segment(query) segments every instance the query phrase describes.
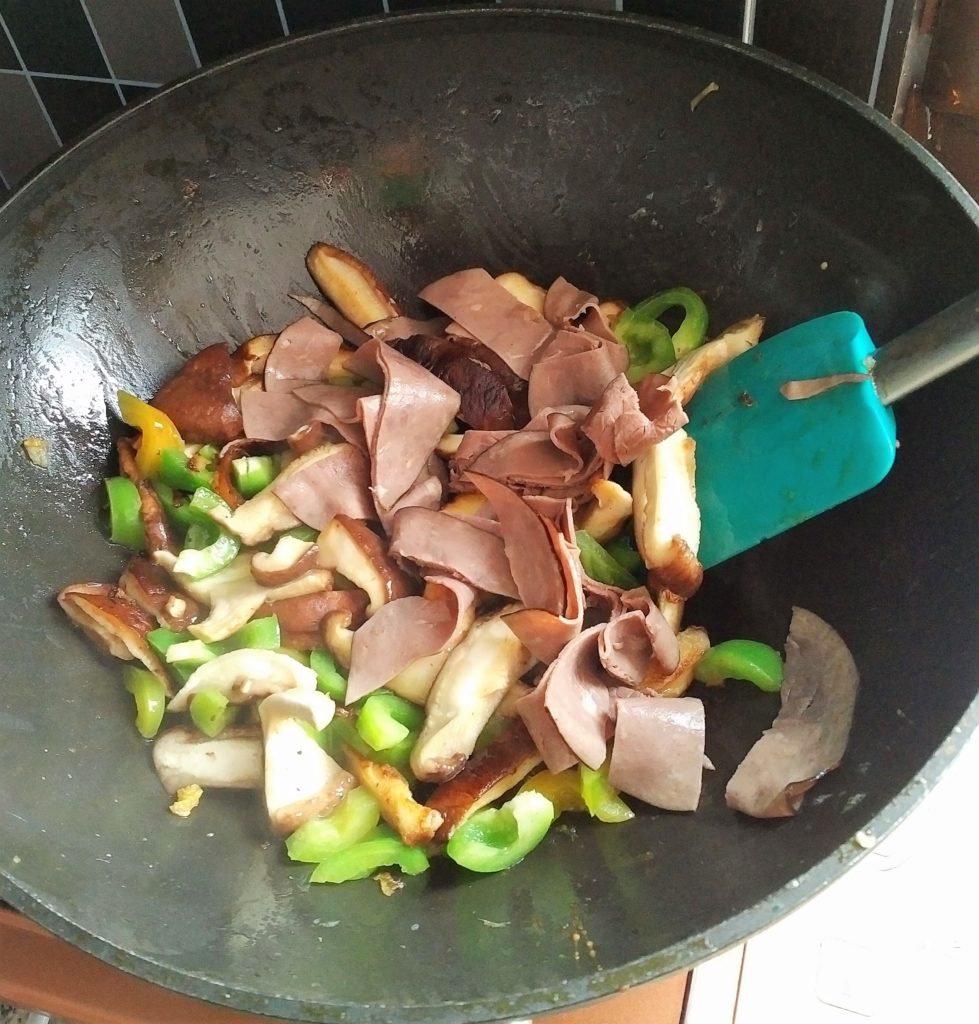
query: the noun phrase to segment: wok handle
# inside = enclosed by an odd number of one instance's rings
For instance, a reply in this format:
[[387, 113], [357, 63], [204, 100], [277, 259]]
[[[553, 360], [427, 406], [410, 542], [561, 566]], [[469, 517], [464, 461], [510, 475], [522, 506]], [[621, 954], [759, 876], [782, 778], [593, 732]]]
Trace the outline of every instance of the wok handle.
[[880, 400], [886, 406], [953, 370], [979, 354], [979, 292], [978, 290], [880, 348], [875, 352], [874, 383]]

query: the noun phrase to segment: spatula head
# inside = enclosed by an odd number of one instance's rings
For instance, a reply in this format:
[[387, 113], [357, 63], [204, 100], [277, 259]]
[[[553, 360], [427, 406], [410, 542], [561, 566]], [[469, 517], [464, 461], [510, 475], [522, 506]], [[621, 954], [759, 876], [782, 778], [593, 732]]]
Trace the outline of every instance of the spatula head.
[[867, 373], [875, 347], [861, 318], [853, 312], [838, 312], [804, 323], [768, 339], [711, 375], [690, 403], [688, 432], [696, 439], [696, 485], [702, 520], [700, 560], [708, 568], [874, 487], [893, 465], [897, 445], [893, 412], [881, 404], [871, 380], [842, 384], [806, 400], [788, 400], [778, 390], [788, 381], [823, 377], [841, 373]]

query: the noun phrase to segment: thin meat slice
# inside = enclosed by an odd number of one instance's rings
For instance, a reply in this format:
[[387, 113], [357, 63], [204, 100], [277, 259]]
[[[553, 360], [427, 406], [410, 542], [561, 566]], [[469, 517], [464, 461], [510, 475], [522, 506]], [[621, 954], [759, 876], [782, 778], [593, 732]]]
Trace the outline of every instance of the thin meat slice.
[[[687, 416], [669, 385], [669, 378], [650, 374], [641, 384], [645, 402], [622, 373], [610, 380], [582, 426], [582, 433], [591, 440], [599, 454], [608, 461], [627, 466], [648, 447], [668, 437], [689, 421]], [[646, 382], [654, 377], [661, 377], [662, 383], [647, 386]]]
[[678, 811], [696, 811], [700, 796], [704, 763], [705, 720], [703, 703], [699, 699], [687, 697], [659, 697], [619, 690], [615, 692], [615, 729], [609, 768], [609, 781], [617, 789], [659, 808]]
[[602, 339], [586, 331], [565, 329], [557, 332], [530, 371], [528, 398], [530, 416], [535, 416], [543, 409], [571, 405], [591, 406], [598, 400], [609, 383], [628, 367], [628, 353], [622, 345]]
[[564, 740], [545, 704], [546, 694], [546, 686], [542, 680], [532, 691], [519, 699], [515, 704], [515, 708], [543, 759], [547, 770], [555, 774], [573, 766], [579, 762], [577, 756]]
[[859, 682], [857, 669], [850, 651], [835, 630], [815, 614], [801, 608], [794, 608], [786, 645], [786, 660], [780, 711], [773, 724], [753, 746], [728, 783], [725, 796], [729, 806], [752, 816], [767, 818], [793, 815], [800, 808], [805, 793], [826, 773], [839, 765], [848, 741]]
[[290, 392], [300, 385], [325, 379], [332, 361], [338, 353], [343, 340], [339, 334], [310, 317], [303, 317], [288, 326], [278, 335], [266, 361], [264, 373], [264, 387], [267, 392]]
[[463, 580], [480, 590], [512, 598], [519, 597], [502, 538], [474, 524], [443, 512], [414, 507], [401, 510], [395, 515], [391, 535], [390, 552], [399, 558], [407, 559], [427, 569]]
[[272, 491], [300, 521], [317, 530], [322, 530], [335, 515], [342, 514], [357, 519], [374, 519], [374, 509], [370, 494], [370, 468], [366, 456], [351, 444], [323, 445], [308, 453], [291, 465], [298, 467], [271, 484]]
[[645, 587], [623, 592], [619, 597], [619, 609], [615, 610], [599, 640], [599, 656], [605, 670], [615, 679], [632, 687], [640, 686], [649, 669], [650, 662], [655, 660], [665, 674], [673, 673], [679, 662], [680, 652], [677, 637]]
[[546, 319], [556, 327], [564, 328], [575, 322], [589, 309], [598, 309], [599, 301], [596, 296], [578, 288], [562, 276], [557, 278], [548, 289], [544, 299], [543, 312]]
[[244, 433], [247, 438], [271, 441], [283, 441], [311, 420], [314, 412], [305, 402], [289, 393], [271, 393], [256, 389], [249, 389], [241, 392], [240, 401]]
[[383, 686], [415, 662], [439, 653], [449, 642], [474, 604], [476, 593], [464, 584], [452, 579], [433, 577], [430, 581], [440, 585], [429, 589], [436, 597], [405, 597], [385, 604], [354, 633], [351, 651], [351, 660], [345, 699], [348, 704]]
[[[442, 436], [459, 410], [460, 396], [432, 374], [389, 346], [372, 339], [361, 347], [348, 364], [356, 373], [373, 380], [383, 379], [384, 389], [379, 402], [373, 397], [361, 399], [359, 404], [372, 463], [372, 486], [375, 500], [382, 509], [392, 510], [396, 503], [416, 482]], [[365, 415], [365, 404], [370, 412]]]
[[481, 267], [457, 272], [432, 283], [419, 293], [420, 297], [449, 316], [467, 332], [502, 358], [517, 375], [526, 379], [539, 351], [552, 334], [551, 325], [540, 313], [519, 301]]
[[365, 330], [368, 335], [384, 342], [391, 343], [403, 339], [408, 339], [418, 335], [429, 336], [441, 335], [450, 322], [446, 316], [423, 320], [416, 319], [405, 316], [398, 316], [371, 323]]
[[309, 412], [310, 417], [333, 428], [347, 442], [354, 444], [366, 451], [367, 445], [364, 429], [360, 416], [359, 400], [374, 394], [373, 390], [362, 387], [327, 384], [312, 384], [298, 387], [292, 393], [312, 407]]
[[289, 297], [301, 304], [318, 319], [352, 345], [358, 347], [368, 339], [368, 335], [345, 317], [332, 305], [318, 296], [290, 293]]

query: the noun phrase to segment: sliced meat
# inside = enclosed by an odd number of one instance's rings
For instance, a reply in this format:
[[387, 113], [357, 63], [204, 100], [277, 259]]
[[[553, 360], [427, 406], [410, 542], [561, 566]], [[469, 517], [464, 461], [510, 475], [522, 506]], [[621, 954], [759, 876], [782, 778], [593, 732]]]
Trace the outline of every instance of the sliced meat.
[[608, 384], [628, 367], [628, 353], [622, 345], [602, 339], [585, 331], [576, 329], [559, 330], [542, 352], [530, 372], [528, 398], [530, 416], [534, 417], [543, 409], [574, 405], [592, 406], [600, 397]]
[[700, 796], [704, 763], [705, 720], [703, 703], [699, 699], [687, 697], [659, 697], [619, 690], [615, 694], [615, 731], [609, 767], [609, 781], [617, 789], [659, 808], [678, 811], [696, 811]]
[[529, 693], [519, 699], [515, 706], [517, 712], [541, 755], [548, 770], [555, 774], [573, 766], [579, 762], [577, 756], [563, 738], [545, 704], [546, 686], [542, 681]]
[[556, 327], [563, 328], [575, 322], [589, 309], [598, 309], [599, 301], [597, 297], [576, 287], [562, 276], [557, 278], [552, 284], [545, 295], [543, 310], [545, 318]]
[[368, 335], [345, 317], [332, 305], [325, 300], [317, 296], [290, 293], [289, 297], [301, 304], [318, 319], [352, 345], [358, 347], [368, 339]]
[[609, 382], [583, 424], [582, 433], [591, 440], [599, 454], [607, 461], [627, 466], [648, 447], [668, 437], [689, 421], [687, 416], [669, 385], [669, 378], [651, 374], [640, 383], [641, 396], [628, 382], [624, 374], [619, 374]]
[[753, 746], [728, 783], [725, 796], [729, 806], [756, 817], [792, 816], [800, 807], [805, 793], [817, 780], [840, 763], [848, 741], [859, 682], [857, 669], [849, 649], [836, 631], [814, 613], [794, 607], [786, 646], [786, 661], [780, 711], [773, 724]]
[[361, 387], [324, 384], [312, 384], [296, 388], [293, 394], [311, 406], [309, 414], [313, 419], [332, 428], [343, 439], [366, 451], [367, 445], [364, 428], [360, 418], [359, 404], [360, 400], [373, 394], [373, 390]]
[[613, 614], [599, 640], [599, 658], [606, 671], [617, 680], [633, 687], [639, 687], [650, 668], [650, 662], [654, 660], [665, 674], [672, 672], [679, 663], [679, 645], [676, 635], [645, 588], [640, 588], [620, 594], [621, 611]]
[[224, 443], [242, 435], [242, 418], [231, 389], [244, 383], [245, 374], [241, 365], [233, 360], [226, 343], [217, 343], [192, 356], [163, 386], [150, 403], [168, 415], [185, 441], [191, 443]]
[[423, 597], [405, 597], [382, 606], [354, 635], [346, 696], [348, 704], [383, 686], [418, 659], [439, 653], [454, 632], [459, 610], [444, 600], [430, 600]]
[[269, 441], [283, 441], [313, 418], [313, 412], [305, 402], [289, 393], [269, 393], [259, 389], [250, 389], [241, 392], [240, 400], [244, 434], [247, 438]]
[[278, 336], [266, 361], [264, 373], [264, 385], [267, 392], [290, 392], [300, 385], [324, 380], [328, 373], [330, 364], [339, 351], [343, 340], [339, 334], [310, 317], [303, 317], [285, 328]]
[[335, 515], [343, 514], [355, 519], [374, 519], [374, 509], [370, 494], [370, 468], [366, 455], [351, 444], [323, 445], [306, 454], [289, 466], [290, 471], [271, 483], [272, 491], [300, 521], [317, 530], [322, 530]]
[[392, 343], [417, 336], [441, 336], [449, 323], [448, 317], [439, 317], [425, 320], [421, 320], [403, 316], [399, 316], [374, 322], [366, 327], [366, 334], [383, 342]]
[[361, 347], [350, 361], [355, 372], [370, 379], [383, 379], [384, 391], [378, 403], [376, 397], [361, 399], [359, 404], [371, 455], [373, 498], [381, 508], [392, 509], [396, 503], [416, 481], [459, 409], [460, 395], [432, 374], [389, 346], [372, 339]]
[[467, 332], [502, 358], [518, 377], [527, 378], [539, 351], [552, 333], [551, 326], [542, 315], [518, 300], [481, 268], [474, 268], [455, 273], [430, 284], [419, 293], [420, 297], [448, 315]]
[[406, 508], [395, 514], [391, 536], [390, 551], [399, 558], [407, 559], [427, 569], [463, 580], [480, 590], [513, 598], [518, 596], [502, 538], [476, 525], [443, 512], [419, 508]]

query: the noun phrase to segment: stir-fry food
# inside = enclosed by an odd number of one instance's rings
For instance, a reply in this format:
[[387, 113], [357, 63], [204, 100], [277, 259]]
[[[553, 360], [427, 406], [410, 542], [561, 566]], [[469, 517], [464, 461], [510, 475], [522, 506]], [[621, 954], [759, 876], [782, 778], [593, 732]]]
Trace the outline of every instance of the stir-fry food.
[[350, 254], [319, 242], [306, 260], [323, 297], [297, 296], [308, 312], [276, 334], [199, 351], [149, 402], [120, 391], [119, 415], [136, 433], [118, 441], [119, 474], [105, 481], [110, 539], [133, 552], [117, 584], [70, 584], [58, 596], [63, 609], [102, 649], [128, 662], [123, 679], [173, 813], [186, 817], [211, 789], [261, 789], [270, 827], [293, 860], [314, 865], [311, 881], [338, 883], [393, 867], [417, 875], [440, 853], [474, 873], [508, 869], [538, 845], [561, 814], [585, 814], [605, 823], [626, 823], [639, 803], [677, 813], [697, 810], [705, 767], [705, 704], [689, 688], [740, 679], [781, 697], [781, 710], [727, 784], [727, 802], [739, 812], [760, 817], [792, 815], [810, 786], [841, 762], [858, 686], [852, 656], [836, 633], [813, 613], [796, 608], [783, 656], [752, 638], [726, 638], [713, 645], [704, 628], [684, 623], [685, 604], [702, 585], [693, 439], [684, 432], [685, 408], [708, 373], [759, 343], [764, 321], [753, 316], [708, 341], [708, 311], [694, 291], [676, 287], [631, 306], [597, 299], [560, 277], [545, 289], [520, 276], [467, 268], [421, 290], [430, 318], [407, 317], [371, 271]]

